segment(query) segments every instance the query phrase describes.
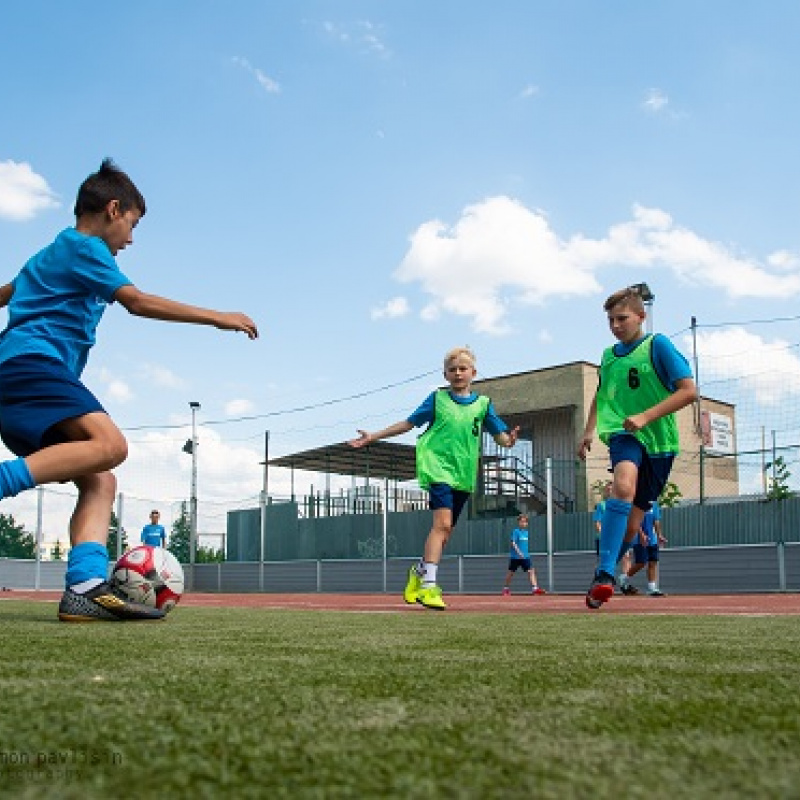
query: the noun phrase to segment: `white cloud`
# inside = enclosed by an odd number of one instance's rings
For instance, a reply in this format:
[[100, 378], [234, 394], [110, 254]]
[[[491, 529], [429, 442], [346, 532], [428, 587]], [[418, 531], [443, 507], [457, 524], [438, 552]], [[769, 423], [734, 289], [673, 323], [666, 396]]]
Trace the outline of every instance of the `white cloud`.
[[340, 44], [373, 54], [385, 59], [391, 57], [392, 53], [383, 40], [383, 27], [367, 20], [361, 20], [354, 23], [340, 23], [329, 21], [324, 22], [322, 26], [325, 34]]
[[548, 344], [553, 342], [553, 337], [551, 333], [546, 329], [542, 329], [538, 335], [538, 339], [542, 344]]
[[160, 388], [171, 389], [181, 389], [186, 388], [187, 384], [185, 380], [181, 378], [165, 366], [151, 363], [144, 363], [139, 370], [143, 382]]
[[433, 298], [425, 310], [428, 320], [441, 310], [470, 317], [476, 330], [494, 333], [507, 331], [504, 319], [508, 306], [503, 293], [511, 288], [524, 302], [537, 303], [553, 295], [582, 295], [599, 291], [600, 287], [590, 270], [575, 262], [551, 230], [545, 217], [506, 197], [496, 197], [466, 208], [458, 222], [451, 229], [438, 219], [425, 223], [412, 234], [410, 248], [394, 275], [402, 282], [419, 282], [423, 290]]
[[226, 416], [238, 416], [250, 413], [254, 408], [253, 403], [249, 400], [241, 398], [237, 398], [226, 403], [224, 408]]
[[92, 380], [96, 380], [102, 384], [102, 389], [96, 392], [99, 400], [103, 403], [110, 401], [121, 403], [128, 403], [134, 398], [134, 394], [127, 382], [113, 374], [107, 367], [88, 367], [87, 374]]
[[535, 96], [539, 94], [540, 90], [538, 86], [532, 84], [528, 84], [520, 91], [519, 96], [520, 99], [527, 99]]
[[389, 300], [381, 306], [371, 310], [371, 319], [396, 318], [406, 316], [410, 310], [408, 303], [405, 297], [400, 296]]
[[129, 386], [123, 381], [119, 379], [114, 379], [108, 382], [107, 391], [110, 397], [114, 400], [121, 403], [127, 403], [133, 398], [133, 394]]
[[647, 91], [645, 98], [642, 103], [642, 107], [647, 111], [651, 113], [657, 114], [665, 110], [669, 103], [669, 99], [660, 89], [652, 88]]
[[800, 258], [798, 255], [786, 250], [781, 250], [769, 255], [767, 259], [768, 264], [778, 270], [785, 271], [797, 270], [800, 266]]
[[466, 207], [452, 228], [438, 219], [425, 222], [411, 235], [409, 248], [394, 275], [402, 283], [416, 283], [429, 298], [421, 317], [429, 321], [444, 312], [470, 317], [475, 330], [496, 334], [508, 332], [506, 317], [512, 301], [538, 305], [553, 297], [561, 298], [592, 295], [600, 292], [599, 270], [626, 267], [669, 270], [682, 285], [713, 289], [732, 298], [783, 298], [800, 294], [800, 269], [786, 266], [785, 258], [778, 268], [741, 254], [675, 224], [670, 215], [660, 209], [634, 206], [631, 220], [610, 226], [606, 236], [595, 240], [576, 233], [569, 239], [559, 239], [542, 212], [531, 210], [503, 195]]
[[[743, 388], [753, 393], [756, 402], [761, 406], [772, 407], [778, 406], [791, 396], [800, 394], [800, 359], [797, 354], [797, 350], [784, 340], [778, 339], [767, 341], [739, 326], [717, 331], [700, 331], [697, 336], [697, 346], [701, 391], [706, 390], [714, 398], [721, 392], [715, 390], [722, 382], [731, 381], [728, 394]], [[685, 343], [687, 348], [691, 348], [691, 339], [686, 336]]]
[[251, 65], [247, 59], [237, 56], [232, 58], [232, 63], [240, 67], [251, 74], [265, 91], [269, 93], [276, 94], [281, 92], [281, 86], [276, 80], [265, 74], [262, 70]]
[[23, 221], [31, 219], [41, 210], [60, 207], [60, 202], [43, 177], [33, 172], [31, 166], [25, 162], [19, 163], [10, 161], [0, 162], [0, 217], [16, 221]]

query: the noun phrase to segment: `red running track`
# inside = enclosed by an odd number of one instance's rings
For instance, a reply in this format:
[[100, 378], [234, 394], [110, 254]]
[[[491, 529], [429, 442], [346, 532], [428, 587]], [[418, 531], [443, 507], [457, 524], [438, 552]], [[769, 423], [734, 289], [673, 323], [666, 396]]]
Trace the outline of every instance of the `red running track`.
[[[591, 611], [586, 608], [583, 595], [552, 594], [540, 596], [522, 595], [444, 595], [448, 606], [447, 613], [518, 613], [667, 614], [703, 615], [800, 615], [800, 593], [772, 594], [715, 595], [680, 595], [657, 597], [616, 595], [598, 611]], [[332, 610], [368, 613], [432, 613], [421, 607], [405, 605], [401, 596], [392, 594], [286, 594], [256, 593], [240, 594], [188, 593], [181, 599], [181, 606], [264, 608], [277, 609]], [[0, 592], [0, 599], [29, 599], [38, 601], [55, 602], [60, 598], [61, 592], [18, 590]]]

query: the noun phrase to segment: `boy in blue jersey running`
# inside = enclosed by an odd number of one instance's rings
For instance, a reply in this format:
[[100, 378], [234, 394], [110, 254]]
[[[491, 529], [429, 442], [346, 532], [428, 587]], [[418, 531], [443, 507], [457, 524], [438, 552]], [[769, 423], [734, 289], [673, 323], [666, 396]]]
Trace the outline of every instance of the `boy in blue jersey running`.
[[63, 230], [51, 244], [32, 257], [10, 284], [0, 287], [0, 307], [8, 306], [8, 324], [0, 336], [0, 437], [18, 458], [0, 463], [0, 498], [9, 497], [44, 483], [73, 481], [78, 490], [78, 499], [70, 523], [70, 545], [65, 588], [58, 611], [61, 621], [112, 621], [161, 619], [164, 614], [160, 610], [127, 601], [106, 582], [109, 558], [106, 543], [111, 511], [116, 492], [116, 480], [111, 470], [126, 459], [128, 442], [80, 377], [95, 339], [95, 331], [107, 305], [117, 301], [132, 315], [167, 321], [210, 325], [224, 330], [243, 331], [251, 340], [258, 336], [256, 325], [244, 313], [207, 310], [142, 292], [119, 270], [114, 256], [133, 242], [133, 230], [147, 209], [142, 195], [127, 175], [108, 159], [80, 185], [75, 205], [76, 227]]
[[592, 445], [595, 430], [609, 449], [613, 475], [611, 495], [607, 502], [601, 525], [599, 562], [586, 597], [586, 606], [595, 610], [611, 598], [615, 584], [614, 573], [625, 542], [631, 542], [638, 534], [644, 515], [663, 490], [679, 447], [676, 412], [695, 401], [697, 393], [688, 362], [663, 335], [644, 335], [643, 326], [646, 315], [642, 299], [636, 288], [626, 288], [613, 293], [604, 304], [611, 331], [618, 343], [605, 350], [599, 370], [599, 385], [590, 407], [584, 433], [578, 448], [578, 456], [584, 461]]
[[503, 595], [509, 595], [511, 581], [517, 569], [521, 568], [529, 577], [532, 594], [539, 595], [546, 594], [545, 590], [540, 588], [538, 584], [535, 570], [532, 565], [529, 546], [528, 516], [522, 513], [517, 520], [517, 526], [512, 532], [508, 567], [503, 590]]
[[646, 566], [647, 570], [647, 595], [653, 597], [664, 597], [664, 593], [660, 591], [658, 583], [658, 569], [660, 557], [660, 547], [667, 541], [662, 532], [660, 505], [654, 501], [651, 508], [644, 516], [638, 538], [634, 540], [632, 551], [634, 563], [621, 570], [619, 581], [621, 592], [626, 595], [638, 594], [638, 590], [629, 580]]
[[150, 516], [150, 523], [144, 526], [141, 533], [141, 540], [142, 544], [154, 547], [166, 547], [166, 532], [163, 526], [159, 522], [161, 513], [157, 510], [152, 510]]
[[481, 447], [481, 435], [484, 427], [499, 446], [512, 447], [516, 442], [519, 429], [508, 430], [507, 426], [496, 414], [489, 398], [472, 392], [471, 385], [476, 375], [474, 354], [467, 348], [461, 347], [449, 351], [444, 360], [444, 376], [449, 385], [449, 389], [435, 391], [406, 419], [375, 433], [359, 430], [359, 438], [349, 441], [350, 446], [361, 448], [379, 440], [403, 434], [418, 426], [429, 425], [418, 439], [416, 451], [417, 476], [421, 487], [429, 491], [429, 506], [433, 512], [433, 524], [425, 544], [423, 558], [419, 564], [410, 568], [404, 598], [408, 604], [418, 603], [427, 608], [442, 610], [446, 608], [437, 579], [437, 572], [442, 553], [462, 510], [475, 486]]

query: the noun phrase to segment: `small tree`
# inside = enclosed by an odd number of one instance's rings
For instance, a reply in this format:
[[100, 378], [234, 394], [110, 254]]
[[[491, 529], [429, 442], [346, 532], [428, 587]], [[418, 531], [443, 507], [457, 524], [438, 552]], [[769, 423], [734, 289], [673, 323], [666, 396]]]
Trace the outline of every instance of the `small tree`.
[[181, 564], [189, 564], [191, 555], [190, 543], [191, 535], [191, 528], [187, 504], [184, 500], [181, 504], [180, 514], [173, 523], [169, 543], [167, 548], [178, 560]]
[[788, 484], [791, 474], [782, 456], [777, 456], [773, 462], [766, 466], [772, 469], [772, 473], [769, 479], [768, 490], [766, 496], [768, 500], [783, 500], [792, 497], [794, 493], [790, 489]]
[[666, 508], [671, 508], [677, 506], [683, 496], [681, 491], [677, 485], [673, 482], [667, 482], [662, 491], [658, 499], [659, 505]]
[[592, 498], [597, 502], [604, 499], [605, 488], [608, 482], [607, 480], [598, 479], [591, 484], [590, 491]]
[[196, 563], [220, 563], [225, 561], [225, 555], [223, 550], [198, 545], [196, 552]]
[[0, 514], [0, 557], [30, 559], [36, 559], [36, 542], [33, 536], [25, 531], [24, 525], [17, 525], [12, 514]]
[[50, 554], [51, 560], [56, 561], [63, 561], [65, 553], [61, 545], [60, 540], [57, 540], [51, 549]]

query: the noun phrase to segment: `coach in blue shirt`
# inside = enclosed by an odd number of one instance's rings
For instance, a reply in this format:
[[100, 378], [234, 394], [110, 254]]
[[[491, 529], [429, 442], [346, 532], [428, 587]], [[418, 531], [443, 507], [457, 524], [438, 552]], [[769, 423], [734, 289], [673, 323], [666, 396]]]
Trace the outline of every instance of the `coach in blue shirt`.
[[166, 535], [164, 527], [159, 524], [160, 514], [158, 510], [152, 510], [150, 516], [151, 522], [143, 528], [141, 535], [141, 544], [157, 547], [166, 547]]

